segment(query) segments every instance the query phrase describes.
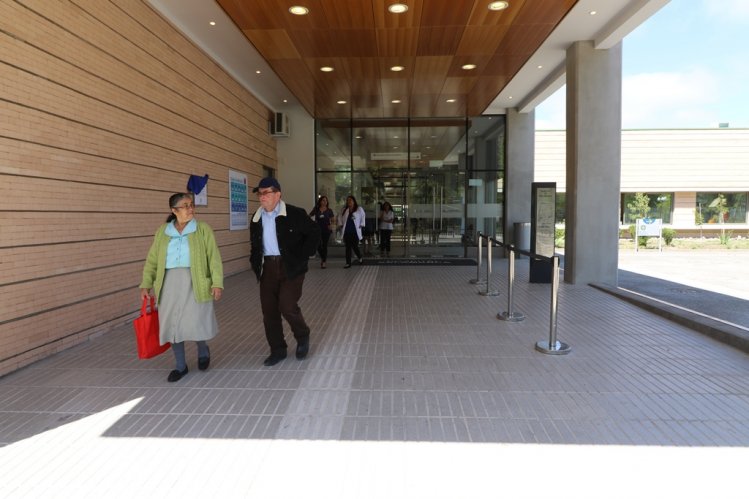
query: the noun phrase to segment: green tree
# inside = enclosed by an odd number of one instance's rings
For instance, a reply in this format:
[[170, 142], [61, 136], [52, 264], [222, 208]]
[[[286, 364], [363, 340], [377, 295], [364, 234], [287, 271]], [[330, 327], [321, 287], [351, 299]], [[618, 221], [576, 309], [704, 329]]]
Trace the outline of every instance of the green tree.
[[638, 218], [645, 218], [649, 215], [650, 211], [650, 199], [648, 195], [643, 193], [636, 193], [633, 201], [627, 204], [627, 208], [630, 214], [630, 218], [635, 220]]
[[[648, 195], [643, 193], [636, 193], [633, 201], [627, 204], [627, 208], [630, 215], [630, 220], [636, 223], [636, 220], [640, 218], [646, 218], [650, 212], [650, 206], [649, 204], [650, 200]], [[647, 242], [647, 236], [640, 236], [637, 243], [640, 247], [645, 247]], [[635, 236], [635, 231], [631, 230], [633, 239]], [[634, 224], [630, 227], [635, 228]]]
[[[724, 194], [720, 193], [708, 206], [712, 211], [716, 212], [718, 216], [718, 220], [719, 224], [723, 224], [725, 220], [726, 215], [729, 211], [728, 204], [726, 198]], [[727, 245], [730, 235], [726, 239], [725, 228], [721, 227], [721, 234], [720, 238], [721, 244]]]

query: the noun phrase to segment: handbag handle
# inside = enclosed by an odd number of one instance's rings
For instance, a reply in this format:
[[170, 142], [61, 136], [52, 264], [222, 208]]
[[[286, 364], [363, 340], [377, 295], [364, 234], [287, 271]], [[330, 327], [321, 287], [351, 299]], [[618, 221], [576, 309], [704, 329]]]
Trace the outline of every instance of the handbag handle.
[[150, 298], [150, 314], [151, 312], [152, 314], [155, 309], [155, 300], [154, 296], [144, 296], [143, 299], [141, 310], [141, 316], [145, 316], [147, 313], [147, 306], [149, 298]]

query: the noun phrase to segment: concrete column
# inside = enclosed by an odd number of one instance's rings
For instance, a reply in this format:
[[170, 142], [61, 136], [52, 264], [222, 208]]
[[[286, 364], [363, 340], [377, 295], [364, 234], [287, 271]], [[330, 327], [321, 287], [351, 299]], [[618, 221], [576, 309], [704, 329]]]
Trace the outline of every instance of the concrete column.
[[513, 231], [514, 223], [531, 222], [531, 185], [533, 181], [534, 169], [535, 121], [535, 112], [521, 113], [514, 109], [508, 109], [506, 115], [507, 120], [506, 145], [506, 164], [504, 184], [505, 213], [504, 234], [504, 242], [513, 243], [514, 236]]
[[607, 50], [596, 50], [589, 40], [574, 43], [567, 51], [566, 69], [567, 129], [566, 203], [565, 267], [564, 278], [567, 283], [584, 284], [594, 282], [616, 285], [618, 264], [618, 233], [621, 157], [621, 116], [622, 54], [621, 43]]

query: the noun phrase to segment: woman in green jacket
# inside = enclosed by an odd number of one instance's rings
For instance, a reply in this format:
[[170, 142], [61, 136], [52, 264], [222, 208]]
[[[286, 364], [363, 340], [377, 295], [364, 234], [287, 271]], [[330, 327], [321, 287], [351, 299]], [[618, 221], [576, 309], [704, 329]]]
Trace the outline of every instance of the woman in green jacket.
[[206, 223], [197, 221], [194, 217], [195, 206], [192, 195], [188, 193], [176, 193], [169, 198], [171, 213], [165, 222], [156, 232], [144, 266], [141, 284], [141, 299], [147, 298], [153, 289], [159, 310], [160, 344], [171, 343], [176, 362], [175, 369], [169, 373], [167, 380], [171, 382], [179, 381], [188, 371], [185, 355], [184, 341], [196, 341], [198, 352], [198, 368], [203, 371], [209, 367], [210, 352], [206, 341], [215, 337], [219, 330], [212, 302], [221, 298], [223, 287], [223, 274], [222, 261], [213, 231]]

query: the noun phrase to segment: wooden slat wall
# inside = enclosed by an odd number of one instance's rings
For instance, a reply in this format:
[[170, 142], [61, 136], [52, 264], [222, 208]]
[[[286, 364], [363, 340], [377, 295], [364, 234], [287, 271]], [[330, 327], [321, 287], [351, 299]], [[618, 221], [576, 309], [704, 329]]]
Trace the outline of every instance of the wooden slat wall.
[[198, 217], [214, 227], [227, 275], [248, 269], [249, 239], [247, 231], [228, 231], [228, 169], [246, 172], [251, 185], [262, 175], [262, 165], [276, 168], [276, 146], [267, 133], [269, 110], [141, 0], [9, 0], [0, 2], [0, 250], [0, 376], [132, 318], [139, 307], [137, 289], [145, 256], [157, 226], [167, 217], [169, 194], [185, 190], [189, 174], [210, 174], [208, 206], [198, 208]]

